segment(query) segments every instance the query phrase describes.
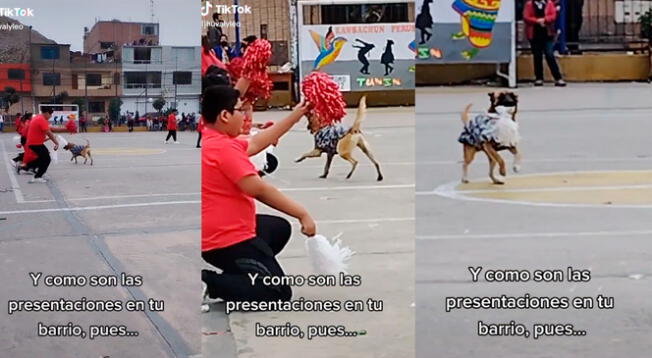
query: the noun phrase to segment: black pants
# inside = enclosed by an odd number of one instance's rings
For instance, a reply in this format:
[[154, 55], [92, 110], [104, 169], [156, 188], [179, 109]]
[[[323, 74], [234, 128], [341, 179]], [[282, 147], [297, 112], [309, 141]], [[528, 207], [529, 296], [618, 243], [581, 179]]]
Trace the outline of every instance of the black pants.
[[166, 138], [166, 140], [167, 142], [170, 138], [171, 137], [173, 138], [175, 142], [177, 141], [176, 130], [170, 130], [169, 129], [168, 134]]
[[41, 178], [46, 172], [50, 164], [51, 160], [48, 149], [45, 145], [30, 145], [29, 148], [34, 151], [38, 158], [28, 164], [28, 168], [36, 168], [36, 173], [34, 178]]
[[534, 68], [536, 80], [543, 80], [544, 76], [543, 63], [544, 54], [554, 80], [558, 81], [562, 79], [559, 67], [553, 52], [554, 44], [553, 39], [534, 39], [530, 41], [533, 56]]
[[[24, 153], [20, 153], [12, 160], [15, 162], [21, 162], [23, 161]], [[26, 141], [26, 137], [25, 136], [21, 136], [20, 141], [22, 147], [25, 148]]]
[[[203, 252], [202, 257], [205, 261], [222, 270], [220, 274], [210, 270], [202, 270], [202, 281], [207, 284], [209, 296], [213, 298], [219, 298], [229, 301], [265, 301], [290, 300], [293, 292], [289, 286], [268, 286], [263, 284], [262, 276], [284, 276], [285, 274], [275, 257], [285, 246], [291, 237], [291, 224], [283, 218], [266, 215], [256, 215], [257, 228], [255, 238], [224, 248]], [[258, 275], [254, 285], [252, 285], [249, 273]]]
[[200, 132], [198, 132], [198, 135], [196, 147], [198, 147], [199, 148], [201, 143], [202, 133]]

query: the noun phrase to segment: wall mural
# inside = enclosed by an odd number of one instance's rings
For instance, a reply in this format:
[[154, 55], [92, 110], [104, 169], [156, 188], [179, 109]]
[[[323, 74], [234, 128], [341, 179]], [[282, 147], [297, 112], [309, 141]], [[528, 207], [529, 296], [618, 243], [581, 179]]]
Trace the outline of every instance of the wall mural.
[[493, 0], [416, 0], [416, 24], [417, 58], [420, 62], [441, 63], [448, 63], [471, 62], [478, 63], [509, 62], [510, 57], [512, 33], [511, 23], [514, 17], [514, 3], [509, 1]]
[[300, 45], [302, 75], [306, 76], [310, 71], [318, 70], [331, 74], [343, 91], [348, 91], [400, 89], [414, 89], [414, 60], [417, 49], [414, 40], [414, 24], [408, 23], [391, 24], [319, 25], [305, 25], [301, 32]]

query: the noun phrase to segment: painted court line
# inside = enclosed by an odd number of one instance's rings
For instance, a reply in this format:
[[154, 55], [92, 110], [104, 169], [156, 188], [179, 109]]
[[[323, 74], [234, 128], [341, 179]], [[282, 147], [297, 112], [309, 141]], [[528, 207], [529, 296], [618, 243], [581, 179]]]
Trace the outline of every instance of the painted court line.
[[14, 169], [12, 168], [10, 163], [11, 159], [10, 159], [3, 143], [0, 143], [0, 147], [2, 147], [3, 157], [5, 158], [5, 162], [9, 177], [15, 197], [17, 203], [22, 203], [25, 201], [21, 190], [14, 172]]
[[595, 237], [618, 236], [652, 236], [652, 230], [641, 230], [637, 231], [606, 231], [584, 232], [561, 232], [539, 233], [516, 233], [494, 234], [459, 234], [437, 235], [417, 235], [415, 239], [424, 241], [431, 240], [471, 239], [498, 239], [521, 238], [550, 238], [573, 237]]
[[8, 211], [0, 212], [0, 215], [8, 215], [16, 214], [37, 213], [64, 212], [86, 211], [107, 209], [126, 208], [141, 207], [152, 206], [175, 205], [200, 204], [200, 200], [196, 200], [192, 201], [177, 201], [157, 202], [126, 204], [81, 207], [61, 208], [40, 209]]
[[[526, 192], [549, 191], [547, 192], [564, 191], [570, 192], [575, 191], [608, 190], [645, 189], [650, 188], [650, 184], [641, 184], [605, 186], [594, 186], [559, 188], [550, 187], [541, 188], [506, 189], [498, 188], [494, 190], [490, 189], [480, 190], [458, 190], [459, 181], [453, 181], [439, 186], [431, 191], [417, 191], [415, 196], [439, 196], [456, 200], [492, 203], [547, 207], [582, 208], [603, 208], [648, 209], [652, 208], [652, 204], [598, 204], [576, 203], [554, 202], [544, 202], [520, 200], [474, 197], [466, 194], [481, 193]], [[541, 173], [537, 174], [520, 175], [520, 177], [540, 177], [560, 175], [569, 175], [585, 173], [604, 173], [627, 172], [637, 173], [640, 172], [646, 172], [649, 170], [600, 170], [596, 171], [562, 172]]]
[[[322, 191], [360, 190], [400, 189], [409, 188], [414, 188], [414, 184], [400, 184], [396, 185], [382, 185], [360, 186], [347, 186], [325, 187], [310, 187], [288, 188], [280, 188], [279, 190], [283, 192]], [[159, 193], [143, 194], [121, 195], [105, 196], [89, 197], [73, 198], [65, 199], [68, 201], [81, 201], [104, 200], [121, 199], [159, 197], [178, 196], [199, 196], [201, 192], [189, 192], [187, 193]], [[24, 201], [21, 203], [35, 203], [54, 202], [54, 200], [37, 200], [33, 201]]]

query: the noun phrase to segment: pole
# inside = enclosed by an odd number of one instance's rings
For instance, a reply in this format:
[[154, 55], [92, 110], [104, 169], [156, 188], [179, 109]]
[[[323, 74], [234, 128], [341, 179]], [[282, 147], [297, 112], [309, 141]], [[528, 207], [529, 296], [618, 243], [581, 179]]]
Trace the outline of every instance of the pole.
[[33, 79], [34, 77], [32, 72], [33, 70], [32, 47], [31, 49], [32, 41], [32, 26], [29, 26], [29, 49], [30, 69], [29, 67], [30, 75], [30, 84], [31, 88], [30, 89], [32, 101], [32, 113], [34, 113], [36, 109], [35, 105], [34, 86]]
[[[55, 103], [56, 89], [56, 84], [55, 86], [56, 80], [55, 82], [53, 77], [52, 86], [53, 86], [52, 93], [52, 103]], [[55, 60], [53, 57], [52, 64], [52, 74], [54, 78], [55, 68]]]
[[236, 48], [236, 56], [240, 56], [241, 55], [241, 51], [240, 42], [241, 44], [240, 37], [240, 25], [239, 14], [238, 10], [239, 0], [234, 0], [234, 5], [236, 6], [235, 11], [235, 22]]

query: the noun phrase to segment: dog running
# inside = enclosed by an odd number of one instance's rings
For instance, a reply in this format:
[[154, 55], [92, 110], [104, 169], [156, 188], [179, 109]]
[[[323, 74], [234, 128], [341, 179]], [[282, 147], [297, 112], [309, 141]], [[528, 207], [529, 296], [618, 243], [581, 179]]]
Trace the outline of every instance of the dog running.
[[352, 153], [356, 147], [360, 148], [365, 155], [372, 161], [375, 166], [377, 173], [377, 181], [382, 181], [383, 177], [379, 164], [374, 157], [371, 151], [369, 144], [361, 131], [361, 125], [363, 120], [366, 115], [366, 98], [364, 95], [360, 100], [355, 121], [350, 128], [340, 124], [331, 125], [320, 128], [320, 119], [313, 115], [308, 117], [308, 129], [315, 139], [315, 146], [313, 150], [304, 154], [294, 161], [298, 163], [308, 158], [320, 157], [324, 153], [328, 154], [324, 171], [320, 178], [325, 178], [328, 176], [333, 157], [337, 154], [352, 164], [352, 167], [346, 178], [350, 179], [358, 164], [357, 160], [353, 158]]
[[494, 174], [495, 166], [499, 165], [499, 172], [504, 178], [507, 174], [505, 162], [498, 152], [504, 150], [508, 150], [515, 156], [513, 168], [516, 173], [520, 170], [521, 156], [518, 146], [520, 139], [516, 118], [518, 103], [518, 97], [515, 93], [507, 91], [489, 93], [490, 101], [490, 107], [486, 114], [481, 114], [471, 119], [469, 114], [472, 104], [467, 105], [462, 114], [462, 121], [464, 125], [464, 129], [457, 141], [463, 144], [464, 156], [462, 182], [468, 184], [468, 168], [478, 151], [482, 151], [487, 155], [490, 165], [489, 176], [494, 184], [504, 184], [504, 181], [497, 179]]
[[75, 164], [79, 163], [78, 162], [77, 157], [81, 156], [85, 159], [83, 165], [87, 163], [88, 159], [90, 159], [90, 165], [93, 166], [93, 159], [91, 153], [90, 143], [86, 138], [86, 145], [77, 145], [73, 143], [68, 143], [62, 148], [65, 150], [69, 150], [72, 154], [71, 161], [75, 160]]

